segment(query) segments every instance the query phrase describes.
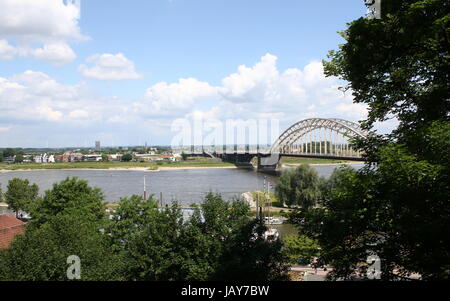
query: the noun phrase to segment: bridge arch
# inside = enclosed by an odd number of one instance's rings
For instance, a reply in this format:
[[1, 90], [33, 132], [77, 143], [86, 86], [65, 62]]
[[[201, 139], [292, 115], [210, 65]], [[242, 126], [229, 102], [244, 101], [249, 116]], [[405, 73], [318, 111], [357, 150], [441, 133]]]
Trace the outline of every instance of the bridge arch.
[[[302, 154], [310, 154], [338, 156], [360, 157], [360, 152], [352, 150], [348, 143], [348, 140], [357, 137], [367, 138], [368, 132], [364, 131], [357, 123], [339, 118], [311, 118], [297, 122], [284, 131], [276, 141], [272, 145], [270, 149], [270, 153], [287, 154], [293, 153]], [[314, 133], [314, 137], [309, 137], [306, 135]], [[347, 138], [345, 142], [342, 137]]]

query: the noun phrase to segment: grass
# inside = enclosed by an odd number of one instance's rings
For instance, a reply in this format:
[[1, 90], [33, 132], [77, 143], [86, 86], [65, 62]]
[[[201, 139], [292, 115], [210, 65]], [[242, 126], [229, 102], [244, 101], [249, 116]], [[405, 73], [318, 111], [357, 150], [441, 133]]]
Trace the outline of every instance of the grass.
[[207, 158], [190, 158], [190, 160], [174, 162], [167, 161], [151, 162], [80, 162], [58, 163], [46, 164], [32, 163], [8, 164], [0, 165], [0, 170], [17, 170], [60, 169], [100, 169], [123, 168], [146, 168], [149, 170], [156, 170], [160, 167], [216, 167], [235, 166], [231, 163], [223, 162], [219, 159]]
[[122, 168], [127, 168], [144, 167], [153, 170], [157, 169], [156, 163], [141, 162], [70, 162], [68, 163], [54, 163], [48, 164], [30, 163], [12, 164], [8, 165], [0, 166], [0, 169], [11, 170], [17, 170], [32, 169], [30, 170], [39, 169], [99, 169]]
[[168, 167], [219, 167], [236, 166], [232, 163], [226, 162], [224, 162], [220, 159], [212, 158], [194, 157], [196, 158], [188, 158], [188, 160], [184, 161], [171, 162], [169, 161], [162, 161], [155, 163], [159, 166]]

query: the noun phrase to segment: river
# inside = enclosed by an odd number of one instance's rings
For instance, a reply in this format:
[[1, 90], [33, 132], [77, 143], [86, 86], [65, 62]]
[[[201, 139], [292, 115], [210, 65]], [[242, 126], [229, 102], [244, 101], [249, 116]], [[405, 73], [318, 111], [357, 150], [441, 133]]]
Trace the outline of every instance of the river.
[[[40, 195], [52, 187], [53, 183], [59, 182], [68, 177], [76, 177], [88, 180], [90, 185], [101, 188], [105, 195], [105, 202], [118, 202], [120, 198], [137, 194], [142, 195], [144, 184], [144, 175], [146, 180], [147, 193], [153, 193], [159, 200], [161, 191], [164, 204], [170, 203], [175, 200], [184, 205], [189, 205], [193, 203], [201, 203], [206, 193], [210, 191], [215, 193], [219, 193], [227, 200], [240, 196], [243, 192], [262, 189], [265, 178], [275, 186], [278, 177], [268, 175], [251, 170], [239, 169], [212, 169], [197, 169], [150, 171], [104, 170], [47, 170], [15, 171], [0, 173], [0, 182], [4, 192], [10, 179], [17, 178], [27, 179], [32, 183], [36, 183], [40, 188]], [[328, 165], [313, 165], [320, 176], [328, 177], [338, 165], [330, 164]], [[361, 168], [363, 164], [351, 164], [355, 168]]]

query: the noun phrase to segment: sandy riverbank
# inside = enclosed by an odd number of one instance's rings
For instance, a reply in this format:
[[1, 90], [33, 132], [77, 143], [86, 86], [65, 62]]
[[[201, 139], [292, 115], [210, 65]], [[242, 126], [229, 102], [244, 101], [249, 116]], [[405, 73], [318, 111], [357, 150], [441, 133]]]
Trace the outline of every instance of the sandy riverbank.
[[186, 166], [188, 167], [159, 167], [158, 171], [159, 169], [160, 171], [171, 170], [180, 170], [197, 169], [232, 169], [239, 168], [236, 166], [204, 166], [190, 167]]
[[147, 167], [132, 167], [128, 168], [124, 167], [112, 168], [105, 169], [99, 168], [63, 168], [59, 169], [59, 168], [48, 169], [42, 168], [44, 169], [22, 169], [10, 170], [0, 169], [0, 173], [4, 173], [18, 171], [44, 171], [59, 170], [63, 170], [68, 171], [72, 170], [95, 171], [93, 170], [110, 171], [145, 171], [152, 172], [172, 170], [179, 170], [202, 169], [231, 169], [238, 168], [235, 166], [207, 166], [195, 167], [183, 166], [181, 167], [159, 167], [158, 169], [152, 170]]

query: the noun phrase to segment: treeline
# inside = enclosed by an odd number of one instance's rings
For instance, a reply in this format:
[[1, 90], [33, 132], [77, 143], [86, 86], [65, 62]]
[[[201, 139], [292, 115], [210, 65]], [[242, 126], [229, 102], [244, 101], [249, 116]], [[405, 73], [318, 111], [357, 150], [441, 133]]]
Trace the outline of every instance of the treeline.
[[[266, 229], [261, 221], [249, 218], [249, 208], [246, 203], [236, 200], [230, 203], [225, 201], [218, 195], [208, 194], [202, 205], [196, 207], [192, 216], [188, 219], [184, 219], [181, 211], [176, 204], [166, 208], [158, 208], [157, 203], [153, 198], [144, 201], [140, 195], [122, 199], [117, 209], [111, 214], [106, 214], [103, 194], [100, 189], [90, 187], [86, 181], [75, 178], [69, 178], [64, 181], [56, 184], [41, 197], [36, 197], [34, 186], [22, 180], [22, 195], [17, 195], [32, 217], [25, 227], [25, 233], [17, 236], [8, 249], [0, 250], [0, 280], [67, 280], [67, 258], [72, 255], [79, 256], [81, 265], [81, 280], [288, 280], [286, 260], [280, 240], [266, 240], [262, 237]], [[19, 181], [15, 180], [8, 185], [15, 184]], [[11, 197], [6, 191], [6, 198]]]

